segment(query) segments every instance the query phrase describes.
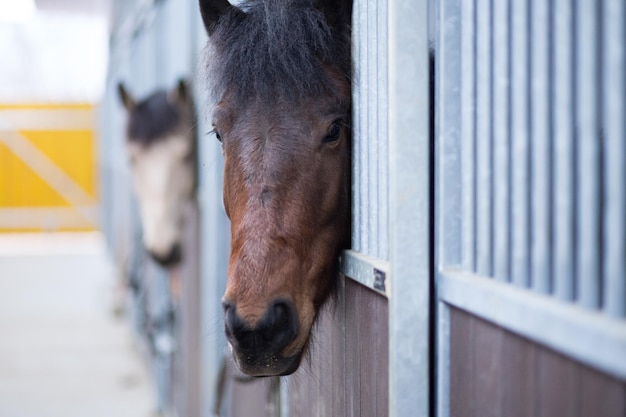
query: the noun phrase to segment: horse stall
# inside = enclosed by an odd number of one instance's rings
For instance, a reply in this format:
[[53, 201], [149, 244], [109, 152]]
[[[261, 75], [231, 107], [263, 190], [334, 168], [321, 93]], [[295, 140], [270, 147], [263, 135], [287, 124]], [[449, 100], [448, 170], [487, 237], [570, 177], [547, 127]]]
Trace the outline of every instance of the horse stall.
[[[171, 417], [220, 416], [334, 416], [626, 416], [626, 8], [621, 0], [538, 1], [534, 0], [354, 0], [352, 7], [352, 170], [351, 249], [341, 252], [337, 289], [314, 324], [309, 352], [294, 375], [256, 379], [241, 373], [232, 361], [224, 335], [222, 297], [225, 291], [230, 247], [230, 225], [224, 210], [222, 191], [224, 163], [220, 144], [213, 138], [208, 100], [205, 48], [207, 37], [196, 0], [115, 1], [108, 87], [101, 111], [103, 229], [128, 292], [128, 302], [142, 350], [154, 378], [162, 414]], [[197, 114], [198, 182], [196, 203], [190, 207], [186, 222], [182, 264], [169, 271], [156, 265], [143, 250], [141, 225], [125, 148], [125, 114], [115, 86], [123, 80], [136, 97], [145, 97], [157, 88], [170, 89], [182, 77], [192, 83]]]

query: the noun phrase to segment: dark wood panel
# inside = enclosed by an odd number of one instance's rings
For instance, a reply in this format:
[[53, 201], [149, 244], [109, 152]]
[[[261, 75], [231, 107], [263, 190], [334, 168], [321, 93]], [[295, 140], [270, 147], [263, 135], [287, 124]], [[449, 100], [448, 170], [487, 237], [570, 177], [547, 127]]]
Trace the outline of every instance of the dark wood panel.
[[345, 417], [359, 417], [361, 412], [360, 395], [361, 390], [360, 381], [361, 374], [360, 373], [361, 359], [359, 355], [359, 344], [369, 342], [361, 339], [360, 330], [361, 330], [360, 321], [361, 317], [359, 307], [362, 303], [361, 298], [362, 292], [358, 286], [352, 285], [351, 281], [345, 279], [345, 316], [346, 328], [345, 332], [346, 358], [345, 390], [346, 396], [346, 404]]
[[376, 302], [377, 318], [377, 333], [375, 336], [376, 351], [378, 356], [375, 360], [376, 384], [376, 416], [387, 416], [389, 413], [389, 392], [388, 388], [389, 384], [388, 361], [389, 355], [389, 349], [388, 336], [389, 332], [388, 323], [388, 302]]
[[376, 369], [376, 364], [379, 358], [375, 341], [378, 337], [378, 322], [377, 318], [378, 308], [377, 300], [367, 294], [369, 290], [364, 287], [357, 287], [355, 291], [361, 291], [360, 302], [355, 311], [359, 316], [358, 324], [360, 337], [358, 345], [358, 355], [360, 359], [359, 376], [359, 382], [360, 390], [358, 394], [360, 411], [360, 417], [376, 417], [376, 393], [378, 389]]
[[534, 416], [535, 404], [535, 397], [533, 391], [536, 375], [535, 371], [536, 351], [536, 346], [525, 339], [517, 336], [510, 333], [504, 332], [502, 355], [502, 372], [501, 376], [502, 396], [502, 415], [509, 417], [530, 417]]
[[451, 307], [450, 321], [450, 417], [479, 417], [492, 416], [525, 417], [626, 417], [626, 382], [612, 378], [553, 351], [460, 310]]
[[384, 417], [388, 415], [388, 308], [386, 298], [375, 292], [349, 279], [341, 280], [341, 288], [335, 301], [322, 311], [314, 335], [311, 351], [310, 360], [306, 361], [298, 372], [290, 377], [290, 408], [291, 416], [304, 417], [368, 417]]
[[270, 389], [272, 385], [272, 378], [261, 378], [239, 382], [231, 377], [229, 378], [230, 402], [230, 417], [273, 417], [272, 408], [274, 405], [271, 400], [270, 393]]
[[588, 368], [581, 368], [581, 394], [579, 400], [580, 416], [626, 416], [626, 385], [613, 378], [607, 376]]
[[503, 364], [502, 347], [503, 332], [500, 328], [493, 326], [483, 326], [474, 324], [471, 328], [470, 338], [470, 342], [473, 346], [472, 355], [474, 377], [477, 381], [473, 385], [474, 407], [474, 414], [483, 417], [501, 417], [502, 388], [500, 384], [501, 369]]
[[449, 377], [450, 383], [450, 414], [454, 417], [470, 417], [475, 415], [473, 391], [474, 387], [473, 352], [474, 348], [471, 337], [472, 333], [473, 319], [471, 315], [457, 313], [453, 309], [450, 314], [450, 373]]
[[538, 377], [534, 393], [537, 400], [537, 417], [578, 416], [576, 408], [576, 402], [579, 391], [579, 369], [576, 363], [564, 357], [546, 349], [539, 349], [536, 362], [536, 368]]

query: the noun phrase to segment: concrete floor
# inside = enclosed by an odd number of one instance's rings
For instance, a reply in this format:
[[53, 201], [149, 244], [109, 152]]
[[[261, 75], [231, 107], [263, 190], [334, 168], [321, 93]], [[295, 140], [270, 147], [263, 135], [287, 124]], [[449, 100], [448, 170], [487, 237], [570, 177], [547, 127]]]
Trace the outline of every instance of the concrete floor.
[[0, 417], [152, 417], [156, 408], [153, 387], [145, 365], [135, 348], [132, 334], [127, 320], [114, 316], [116, 282], [100, 235], [95, 233], [28, 235], [0, 235]]

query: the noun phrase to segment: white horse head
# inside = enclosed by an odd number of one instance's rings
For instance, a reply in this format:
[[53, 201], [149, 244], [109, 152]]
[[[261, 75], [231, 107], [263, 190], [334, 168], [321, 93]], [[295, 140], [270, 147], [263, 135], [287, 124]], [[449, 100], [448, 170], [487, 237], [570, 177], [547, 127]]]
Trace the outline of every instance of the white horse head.
[[158, 91], [141, 101], [135, 101], [122, 84], [118, 86], [120, 98], [128, 113], [127, 134], [127, 152], [130, 158], [132, 180], [140, 208], [140, 214], [143, 230], [143, 243], [149, 254], [162, 266], [172, 266], [181, 259], [181, 244], [184, 221], [187, 206], [195, 197], [197, 178], [197, 150], [194, 108], [188, 86], [182, 79], [172, 91]]

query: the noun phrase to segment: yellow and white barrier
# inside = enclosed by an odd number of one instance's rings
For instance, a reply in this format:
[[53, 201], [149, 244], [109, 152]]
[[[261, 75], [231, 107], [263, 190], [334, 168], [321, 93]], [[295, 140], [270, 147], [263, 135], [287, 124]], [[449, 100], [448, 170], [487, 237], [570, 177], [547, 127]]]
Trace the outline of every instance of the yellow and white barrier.
[[20, 105], [0, 104], [0, 232], [56, 230], [94, 230], [97, 226], [97, 178], [95, 126], [95, 112], [93, 104]]

